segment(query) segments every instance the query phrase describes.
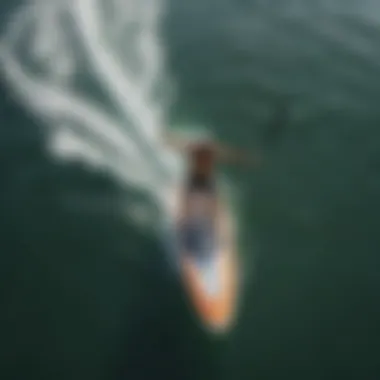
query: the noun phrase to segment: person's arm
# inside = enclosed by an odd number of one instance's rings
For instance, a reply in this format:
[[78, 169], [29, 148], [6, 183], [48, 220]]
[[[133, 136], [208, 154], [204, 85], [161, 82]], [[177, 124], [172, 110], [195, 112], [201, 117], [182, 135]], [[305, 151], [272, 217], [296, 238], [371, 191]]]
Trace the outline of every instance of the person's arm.
[[260, 158], [259, 156], [247, 153], [240, 150], [230, 148], [223, 146], [216, 146], [216, 150], [218, 158], [221, 162], [239, 164], [258, 166], [261, 162]]

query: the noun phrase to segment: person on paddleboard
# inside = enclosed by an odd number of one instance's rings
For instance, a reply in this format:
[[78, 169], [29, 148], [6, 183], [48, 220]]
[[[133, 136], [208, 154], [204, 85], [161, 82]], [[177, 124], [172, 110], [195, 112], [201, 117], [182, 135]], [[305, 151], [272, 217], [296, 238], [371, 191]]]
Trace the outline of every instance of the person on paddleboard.
[[198, 251], [205, 245], [205, 241], [215, 240], [211, 237], [215, 236], [215, 226], [218, 216], [219, 204], [220, 200], [217, 188], [216, 179], [216, 168], [218, 163], [232, 163], [254, 165], [258, 164], [259, 160], [254, 158], [250, 155], [237, 150], [225, 147], [207, 138], [189, 142], [168, 135], [166, 139], [170, 146], [186, 155], [188, 163], [188, 169], [186, 178], [184, 182], [178, 222], [184, 232], [184, 243], [189, 250]]

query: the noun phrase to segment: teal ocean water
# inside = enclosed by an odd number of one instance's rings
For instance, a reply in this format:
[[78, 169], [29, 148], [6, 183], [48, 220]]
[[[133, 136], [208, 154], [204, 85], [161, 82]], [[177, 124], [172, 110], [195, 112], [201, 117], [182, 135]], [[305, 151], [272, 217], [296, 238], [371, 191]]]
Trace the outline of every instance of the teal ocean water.
[[[259, 380], [290, 379], [295, 380], [378, 379], [380, 375], [379, 289], [380, 137], [378, 100], [380, 96], [380, 6], [375, 1], [275, 0], [195, 0], [187, 2], [172, 0], [164, 5], [160, 20], [165, 69], [177, 88], [166, 114], [170, 126], [197, 125], [212, 132], [222, 141], [262, 156], [262, 166], [257, 170], [230, 166], [221, 168], [236, 194], [236, 215], [239, 227], [239, 250], [244, 269], [242, 298], [237, 323], [229, 335], [219, 339], [201, 330], [179, 282], [169, 274], [162, 238], [150, 228], [143, 228], [124, 212], [138, 202], [156, 211], [157, 205], [136, 186], [126, 186], [108, 170], [101, 171], [80, 161], [55, 160], [47, 149], [51, 119], [40, 119], [16, 93], [9, 67], [2, 63], [0, 150], [0, 379], [102, 379]], [[74, 84], [99, 106], [114, 114], [118, 112], [112, 99], [106, 98], [95, 79], [99, 78], [82, 46], [76, 46], [80, 59]], [[3, 36], [7, 33], [11, 16], [26, 4], [5, 1], [0, 6]], [[15, 54], [38, 77], [42, 68], [26, 56], [30, 45], [24, 41]], [[121, 171], [133, 182], [142, 170], [124, 160]], [[170, 95], [172, 88], [165, 82], [156, 96], [160, 100]], [[129, 64], [134, 56], [126, 38], [117, 42], [126, 48]], [[40, 104], [53, 105], [51, 93], [44, 93]], [[119, 5], [128, 17], [132, 0]], [[133, 21], [124, 31], [128, 37], [135, 32]], [[98, 0], [99, 12], [108, 12], [107, 7]], [[32, 26], [25, 26], [27, 35], [35, 32]], [[106, 157], [113, 157], [116, 149], [108, 149]], [[40, 24], [51, 17], [41, 13]], [[12, 39], [3, 39], [2, 46], [12, 44]], [[58, 2], [52, 2], [51, 13], [55, 13]], [[109, 161], [115, 166], [121, 157]]]

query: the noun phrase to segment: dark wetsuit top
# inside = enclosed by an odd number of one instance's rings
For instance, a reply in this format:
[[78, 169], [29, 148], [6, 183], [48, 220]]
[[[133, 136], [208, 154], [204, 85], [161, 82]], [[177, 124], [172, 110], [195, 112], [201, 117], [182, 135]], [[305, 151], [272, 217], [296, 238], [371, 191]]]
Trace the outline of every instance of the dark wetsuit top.
[[187, 186], [186, 188], [188, 192], [200, 192], [210, 194], [215, 194], [216, 192], [216, 185], [213, 176], [204, 176], [197, 174], [191, 174], [187, 182]]

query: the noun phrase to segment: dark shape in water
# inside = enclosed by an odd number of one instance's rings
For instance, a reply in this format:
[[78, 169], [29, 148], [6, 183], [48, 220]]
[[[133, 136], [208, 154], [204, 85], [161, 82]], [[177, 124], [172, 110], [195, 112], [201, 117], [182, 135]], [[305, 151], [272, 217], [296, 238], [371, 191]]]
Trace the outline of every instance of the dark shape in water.
[[289, 100], [282, 99], [278, 99], [274, 107], [274, 116], [272, 120], [266, 128], [263, 135], [263, 139], [264, 143], [272, 146], [279, 143], [284, 138], [287, 128], [289, 124], [290, 114], [290, 109]]

